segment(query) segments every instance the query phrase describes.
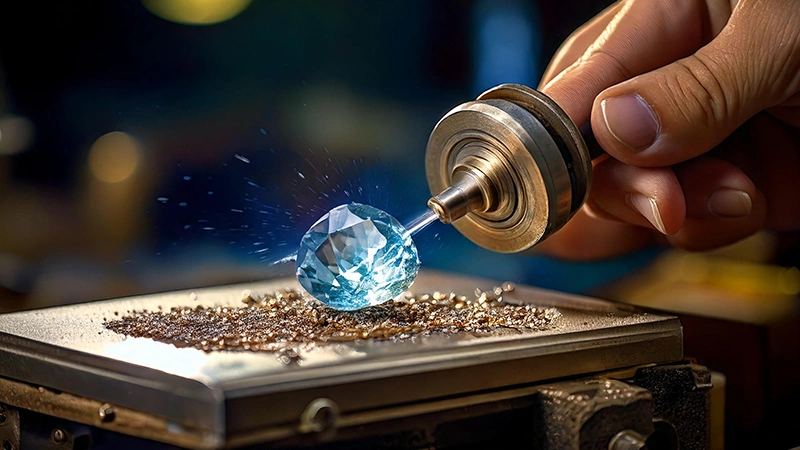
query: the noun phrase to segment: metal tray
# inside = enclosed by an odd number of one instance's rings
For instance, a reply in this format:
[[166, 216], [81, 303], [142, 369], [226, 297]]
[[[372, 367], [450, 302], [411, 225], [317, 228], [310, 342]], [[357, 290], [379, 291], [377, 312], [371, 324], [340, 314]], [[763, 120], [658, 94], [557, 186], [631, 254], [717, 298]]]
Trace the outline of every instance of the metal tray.
[[[252, 283], [132, 297], [0, 315], [0, 378], [0, 401], [22, 407], [126, 433], [192, 448], [211, 448], [244, 445], [282, 437], [302, 430], [301, 415], [316, 398], [331, 399], [342, 416], [508, 388], [545, 380], [646, 364], [676, 361], [682, 359], [682, 330], [678, 318], [645, 312], [624, 305], [521, 286], [505, 296], [505, 301], [557, 307], [562, 315], [548, 330], [517, 334], [501, 333], [480, 337], [471, 335], [437, 336], [399, 343], [365, 341], [325, 346], [303, 354], [302, 364], [284, 365], [272, 354], [243, 351], [205, 352], [140, 338], [128, 338], [105, 329], [102, 322], [128, 312], [190, 305], [241, 305], [243, 289], [256, 294], [299, 285], [292, 277]], [[427, 271], [421, 272], [413, 288], [414, 292], [450, 291], [469, 294], [477, 287], [488, 290], [499, 282]], [[116, 412], [116, 421], [101, 420], [96, 411], [112, 404]]]

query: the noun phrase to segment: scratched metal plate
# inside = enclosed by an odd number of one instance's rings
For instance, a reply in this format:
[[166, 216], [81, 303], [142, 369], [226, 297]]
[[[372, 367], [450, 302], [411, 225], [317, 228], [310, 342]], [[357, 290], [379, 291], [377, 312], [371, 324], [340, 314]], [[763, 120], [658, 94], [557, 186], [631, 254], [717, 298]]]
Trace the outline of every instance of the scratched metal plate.
[[[242, 290], [250, 290], [255, 294], [288, 287], [300, 288], [292, 277], [268, 281], [133, 297], [0, 315], [0, 376], [126, 407], [164, 418], [177, 427], [187, 426], [204, 431], [209, 448], [222, 445], [234, 438], [242, 442], [254, 441], [270, 427], [294, 423], [311, 400], [320, 397], [334, 399], [343, 414], [562, 377], [644, 364], [675, 361], [682, 358], [682, 331], [676, 317], [645, 313], [604, 301], [521, 286], [503, 297], [505, 301], [557, 307], [562, 315], [549, 330], [518, 334], [500, 333], [483, 337], [434, 337], [394, 344], [368, 342], [334, 344], [303, 354], [302, 364], [285, 366], [272, 354], [243, 351], [206, 353], [193, 348], [182, 348], [141, 338], [128, 338], [104, 329], [103, 323], [129, 311], [199, 305], [241, 305]], [[452, 291], [469, 295], [478, 287], [487, 290], [500, 282], [422, 271], [413, 288], [413, 292]]]

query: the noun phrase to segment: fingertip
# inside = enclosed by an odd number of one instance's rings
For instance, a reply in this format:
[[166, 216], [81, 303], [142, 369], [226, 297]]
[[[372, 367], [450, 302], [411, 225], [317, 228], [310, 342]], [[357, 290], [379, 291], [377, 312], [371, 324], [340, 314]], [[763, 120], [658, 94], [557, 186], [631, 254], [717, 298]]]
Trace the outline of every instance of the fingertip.
[[684, 225], [678, 233], [669, 237], [671, 245], [692, 251], [707, 250], [738, 241], [762, 229], [766, 223], [767, 211], [766, 197], [740, 169], [726, 161], [709, 157], [701, 157], [676, 166], [675, 172], [681, 184], [687, 203], [687, 217]]
[[662, 234], [669, 234], [664, 222], [663, 215], [655, 198], [647, 196], [646, 194], [638, 192], [630, 193], [625, 196], [625, 203], [632, 209], [648, 220], [652, 226]]
[[628, 164], [644, 167], [660, 166], [659, 162], [651, 157], [648, 150], [654, 147], [662, 133], [661, 121], [655, 109], [640, 92], [627, 88], [624, 83], [605, 90], [598, 95], [594, 101], [591, 113], [591, 122], [595, 137], [603, 149], [610, 155], [619, 160]]
[[660, 128], [657, 116], [645, 99], [636, 92], [617, 96], [600, 99], [600, 112], [605, 129], [617, 142], [633, 152], [639, 152], [647, 148], [656, 140]]
[[731, 219], [747, 217], [752, 213], [755, 205], [758, 201], [758, 190], [752, 181], [739, 168], [727, 161], [711, 157], [704, 156], [676, 166], [674, 170], [687, 199], [687, 209], [690, 216], [698, 218], [710, 218]]
[[706, 203], [710, 213], [721, 218], [738, 218], [748, 216], [752, 211], [753, 203], [750, 194], [743, 190], [725, 187], [721, 187], [711, 193]]
[[595, 166], [593, 186], [588, 205], [592, 212], [599, 217], [611, 218], [634, 225], [650, 228], [664, 235], [671, 235], [680, 231], [686, 217], [686, 204], [680, 184], [671, 168], [644, 168], [627, 165], [612, 158]]

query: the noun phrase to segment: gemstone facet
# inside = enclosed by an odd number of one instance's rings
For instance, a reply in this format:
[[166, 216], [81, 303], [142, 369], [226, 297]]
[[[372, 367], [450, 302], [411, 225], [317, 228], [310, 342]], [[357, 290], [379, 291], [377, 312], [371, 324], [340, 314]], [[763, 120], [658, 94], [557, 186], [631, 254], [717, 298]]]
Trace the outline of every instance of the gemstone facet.
[[315, 223], [302, 238], [297, 258], [297, 278], [304, 289], [314, 297], [332, 308], [340, 310], [355, 310], [379, 304], [397, 297], [413, 283], [420, 265], [417, 250], [409, 232], [394, 218], [380, 209], [357, 203], [350, 203], [332, 209]]

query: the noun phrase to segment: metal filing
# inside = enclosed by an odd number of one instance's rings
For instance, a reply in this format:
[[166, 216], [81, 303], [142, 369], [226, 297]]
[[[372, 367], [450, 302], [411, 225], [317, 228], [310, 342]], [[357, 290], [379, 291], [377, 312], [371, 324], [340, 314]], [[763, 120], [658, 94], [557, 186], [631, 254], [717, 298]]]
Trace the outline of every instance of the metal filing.
[[565, 225], [586, 200], [591, 182], [592, 169], [591, 160], [596, 146], [588, 147], [579, 129], [556, 103], [544, 94], [522, 85], [504, 84], [485, 91], [476, 100], [455, 107], [438, 122], [429, 139], [426, 157], [427, 179], [433, 196], [427, 203], [443, 223], [452, 223], [462, 234], [475, 243], [490, 250], [506, 253], [521, 252], [527, 250]]
[[269, 294], [257, 301], [248, 295], [244, 307], [219, 307], [213, 308], [193, 307], [173, 308], [169, 311], [153, 311], [131, 315], [106, 323], [108, 329], [131, 337], [144, 337], [183, 346], [190, 346], [207, 351], [226, 350], [278, 351], [287, 348], [309, 348], [333, 342], [341, 342], [372, 338], [397, 342], [426, 336], [465, 333], [489, 334], [498, 329], [520, 332], [545, 329], [561, 315], [556, 308], [539, 308], [529, 305], [514, 305], [502, 301], [502, 289], [499, 295], [482, 293], [471, 299], [463, 295], [436, 292], [419, 295], [408, 293], [401, 299], [357, 311], [336, 311], [292, 289], [288, 289]]

